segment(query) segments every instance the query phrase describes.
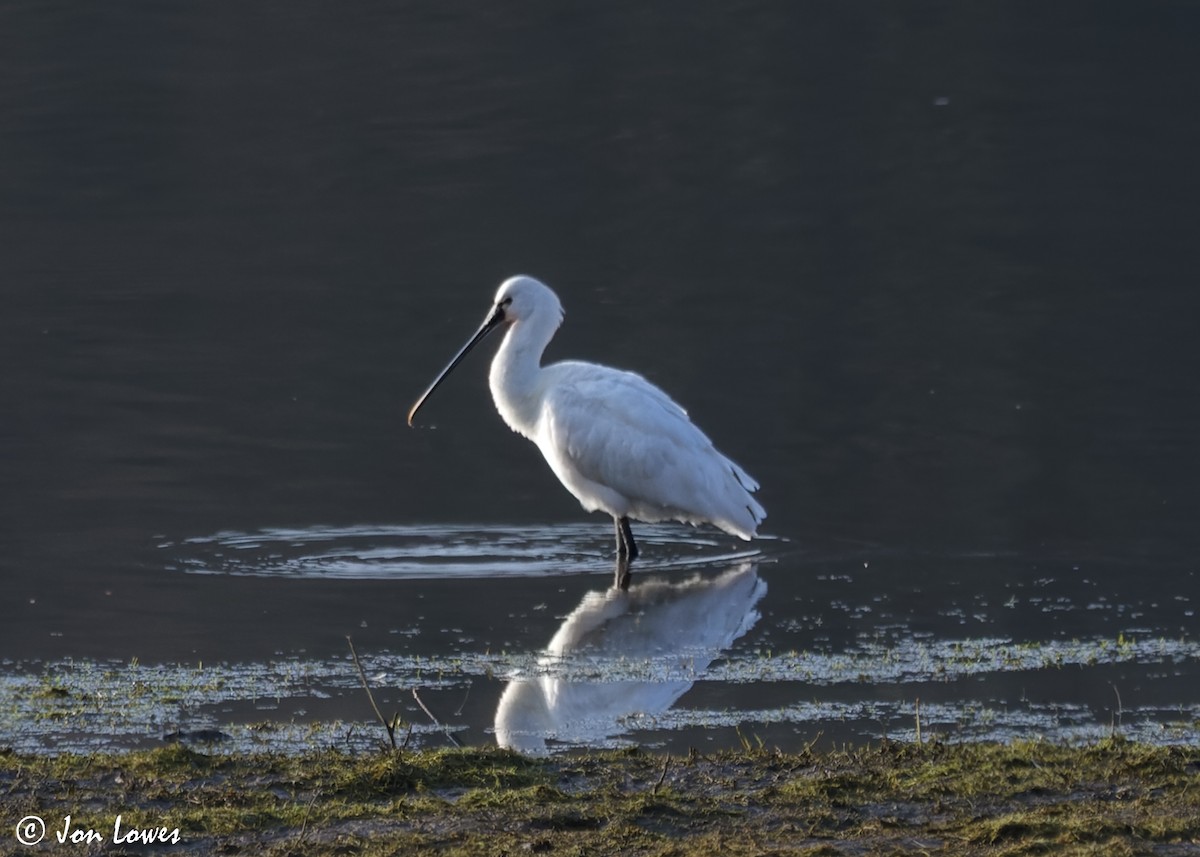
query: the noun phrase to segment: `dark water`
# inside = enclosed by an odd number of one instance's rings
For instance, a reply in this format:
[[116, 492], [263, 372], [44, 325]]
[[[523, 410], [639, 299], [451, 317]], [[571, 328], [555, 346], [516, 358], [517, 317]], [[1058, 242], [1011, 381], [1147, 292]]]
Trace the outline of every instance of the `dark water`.
[[[249, 699], [276, 694], [265, 718], [367, 720], [344, 640], [349, 633], [394, 703], [428, 725], [410, 690], [468, 741], [495, 741], [494, 714], [512, 678], [647, 686], [633, 708], [662, 709], [560, 739], [734, 744], [750, 733], [788, 748], [815, 738], [906, 734], [918, 718], [950, 735], [1085, 737], [1120, 726], [1144, 738], [1197, 741], [1200, 355], [1196, 332], [1200, 8], [1188, 3], [869, 3], [532, 6], [497, 11], [387, 4], [50, 4], [0, 4], [0, 649], [10, 733], [33, 728], [28, 698], [49, 681], [77, 682], [95, 714], [125, 705], [144, 671], [195, 664], [228, 671], [228, 689], [127, 725], [98, 720], [93, 737], [155, 738], [169, 727], [255, 720]], [[738, 572], [740, 543], [690, 528], [646, 528], [647, 571], [634, 582], [755, 574], [738, 636], [692, 645], [690, 687], [660, 707], [680, 677], [655, 642], [649, 676], [622, 676], [608, 643], [580, 642], [590, 674], [546, 660], [550, 639], [609, 582], [610, 523], [580, 511], [529, 444], [504, 428], [487, 397], [485, 355], [474, 355], [428, 405], [426, 429], [404, 427], [406, 408], [479, 321], [499, 280], [523, 271], [556, 286], [569, 315], [548, 356], [590, 359], [640, 371], [681, 401], [721, 448], [761, 481], [769, 535], [751, 572]], [[287, 686], [262, 683], [274, 663], [309, 676]], [[64, 736], [38, 732], [29, 742], [51, 747]]]

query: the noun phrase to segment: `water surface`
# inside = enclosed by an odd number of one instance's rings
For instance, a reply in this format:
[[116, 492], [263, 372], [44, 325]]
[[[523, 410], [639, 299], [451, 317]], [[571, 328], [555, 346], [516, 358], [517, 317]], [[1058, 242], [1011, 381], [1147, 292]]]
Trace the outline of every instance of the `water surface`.
[[[546, 733], [547, 746], [599, 743], [725, 746], [760, 740], [791, 749], [812, 741], [924, 736], [1091, 738], [1117, 729], [1148, 740], [1196, 741], [1200, 393], [1194, 204], [1200, 195], [1197, 44], [1200, 10], [1190, 4], [693, 4], [681, 13], [624, 2], [565, 12], [557, 3], [496, 12], [294, 3], [187, 6], [10, 4], [0, 15], [11, 42], [0, 60], [0, 581], [0, 742], [26, 747], [137, 745], [174, 732], [216, 731], [245, 742], [377, 741], [345, 642], [350, 634], [388, 708], [403, 710], [418, 742], [495, 742], [497, 709], [510, 683], [657, 683], [671, 704]], [[718, 579], [749, 560], [763, 589], [732, 636], [692, 652], [694, 676], [663, 656], [546, 658], [565, 621], [610, 583], [611, 524], [580, 511], [527, 442], [506, 430], [487, 399], [485, 354], [473, 355], [427, 406], [423, 429], [405, 428], [405, 411], [481, 318], [498, 281], [522, 271], [559, 290], [568, 316], [549, 353], [639, 370], [678, 399], [721, 448], [763, 484], [767, 539], [747, 545], [703, 529], [642, 527], [643, 583]]]

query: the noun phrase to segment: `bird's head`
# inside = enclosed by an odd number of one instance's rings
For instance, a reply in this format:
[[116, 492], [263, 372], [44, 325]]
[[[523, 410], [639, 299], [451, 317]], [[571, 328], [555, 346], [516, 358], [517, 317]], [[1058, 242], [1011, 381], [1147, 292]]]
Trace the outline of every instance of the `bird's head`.
[[552, 319], [555, 327], [560, 324], [564, 313], [561, 303], [555, 293], [547, 286], [535, 278], [523, 275], [518, 275], [505, 280], [497, 290], [493, 306], [493, 318], [498, 317], [496, 323], [510, 323], [522, 321], [536, 316]]
[[474, 346], [495, 329], [530, 321], [530, 326], [522, 328], [527, 335], [532, 334], [535, 338], [544, 333], [543, 347], [563, 320], [563, 310], [561, 304], [554, 292], [547, 286], [534, 278], [522, 275], [509, 278], [503, 282], [497, 291], [493, 305], [481, 326], [411, 408], [408, 417], [408, 424], [412, 426], [414, 417], [426, 400]]

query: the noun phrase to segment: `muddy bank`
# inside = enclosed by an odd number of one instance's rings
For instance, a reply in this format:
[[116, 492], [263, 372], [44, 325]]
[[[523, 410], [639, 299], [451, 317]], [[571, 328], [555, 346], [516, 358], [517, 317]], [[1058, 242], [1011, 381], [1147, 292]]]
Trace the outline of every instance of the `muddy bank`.
[[1074, 747], [1040, 743], [999, 744], [885, 743], [864, 748], [790, 754], [761, 751], [677, 757], [635, 751], [535, 759], [500, 750], [208, 755], [177, 745], [131, 754], [30, 756], [9, 751], [0, 756], [0, 793], [4, 794], [5, 835], [0, 852], [134, 853], [150, 842], [175, 853], [290, 854], [769, 854], [781, 851], [826, 855], [925, 854], [1194, 854], [1200, 847], [1200, 749], [1109, 741]]

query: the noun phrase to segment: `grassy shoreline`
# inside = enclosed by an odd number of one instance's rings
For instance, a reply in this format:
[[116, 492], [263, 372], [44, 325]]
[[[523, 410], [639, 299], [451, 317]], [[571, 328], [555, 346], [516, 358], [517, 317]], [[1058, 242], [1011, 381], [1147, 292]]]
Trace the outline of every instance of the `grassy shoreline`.
[[[0, 751], [0, 792], [4, 827], [0, 853], [145, 853], [145, 844], [115, 841], [133, 832], [178, 831], [178, 844], [154, 845], [176, 853], [369, 855], [435, 853], [451, 855], [527, 854], [762, 855], [784, 852], [814, 855], [954, 854], [1173, 855], [1200, 853], [1200, 748], [1150, 746], [1114, 739], [1074, 748], [1050, 743], [905, 744], [890, 742], [860, 748], [790, 754], [760, 751], [679, 757], [636, 751], [533, 759], [497, 749], [356, 753], [327, 750], [302, 754], [202, 754], [178, 745], [125, 754], [36, 756]], [[47, 833], [37, 846], [23, 846], [13, 833], [18, 820], [31, 814], [43, 818]], [[59, 844], [67, 814], [76, 836], [92, 831], [92, 842]]]

